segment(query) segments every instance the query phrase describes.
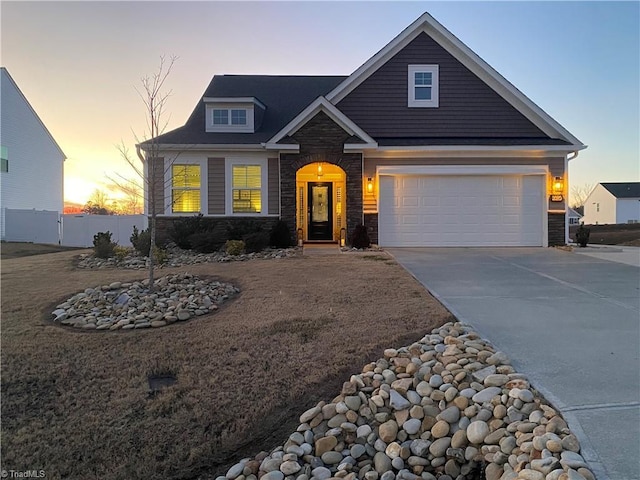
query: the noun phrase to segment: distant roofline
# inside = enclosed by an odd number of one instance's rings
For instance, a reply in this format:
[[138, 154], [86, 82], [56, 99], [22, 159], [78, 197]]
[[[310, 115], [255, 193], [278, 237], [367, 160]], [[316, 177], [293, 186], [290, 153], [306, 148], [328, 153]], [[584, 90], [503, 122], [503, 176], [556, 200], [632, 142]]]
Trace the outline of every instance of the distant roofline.
[[67, 159], [67, 157], [51, 133], [42, 120], [12, 77], [8, 70], [4, 67], [0, 67], [0, 71], [6, 74], [6, 76], [11, 82], [14, 86], [25, 102], [32, 112], [47, 134], [55, 146], [63, 157], [63, 161]]

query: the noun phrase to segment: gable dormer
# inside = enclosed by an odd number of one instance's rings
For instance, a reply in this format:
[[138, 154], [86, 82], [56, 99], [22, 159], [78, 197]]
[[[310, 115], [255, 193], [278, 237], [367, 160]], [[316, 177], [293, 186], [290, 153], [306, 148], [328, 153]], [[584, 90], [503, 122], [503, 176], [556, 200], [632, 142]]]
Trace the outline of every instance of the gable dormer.
[[254, 97], [204, 97], [203, 101], [205, 104], [205, 131], [219, 133], [223, 132], [232, 133], [255, 133], [260, 128], [266, 107], [264, 104]]

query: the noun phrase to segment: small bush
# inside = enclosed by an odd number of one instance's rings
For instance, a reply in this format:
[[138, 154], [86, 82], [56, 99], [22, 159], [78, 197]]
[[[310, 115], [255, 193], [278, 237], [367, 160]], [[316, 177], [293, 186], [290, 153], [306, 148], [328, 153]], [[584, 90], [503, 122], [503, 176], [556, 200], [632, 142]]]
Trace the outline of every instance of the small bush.
[[351, 238], [351, 246], [360, 249], [369, 248], [371, 244], [367, 229], [364, 225], [358, 224], [355, 228]]
[[202, 214], [199, 214], [194, 216], [175, 219], [169, 229], [169, 236], [174, 243], [179, 247], [183, 249], [189, 249], [193, 248], [191, 241], [192, 236], [197, 233], [203, 233], [208, 228]]
[[590, 229], [585, 227], [581, 224], [576, 231], [575, 235], [575, 239], [579, 246], [584, 248], [585, 247], [586, 247], [589, 241], [590, 233]]
[[248, 253], [252, 253], [259, 252], [265, 249], [269, 244], [269, 236], [268, 232], [261, 231], [259, 232], [251, 233], [244, 236], [245, 250]]
[[154, 259], [156, 264], [162, 265], [166, 263], [168, 260], [168, 254], [166, 250], [157, 246], [154, 246], [153, 251]]
[[94, 255], [99, 258], [109, 258], [114, 256], [114, 252], [116, 243], [112, 242], [111, 237], [112, 236], [111, 232], [107, 231], [108, 232], [99, 232], [94, 235], [93, 243], [94, 247]]
[[244, 253], [245, 245], [244, 241], [240, 240], [228, 240], [225, 244], [225, 252], [229, 255], [236, 256]]
[[227, 238], [230, 240], [242, 240], [245, 236], [262, 231], [262, 227], [261, 223], [254, 220], [248, 219], [240, 219], [227, 222], [226, 231], [227, 229]]
[[114, 254], [118, 262], [122, 262], [128, 256], [131, 251], [131, 249], [127, 247], [116, 245], [114, 248]]
[[215, 238], [208, 232], [200, 232], [192, 234], [189, 238], [190, 249], [192, 249], [200, 253], [210, 253], [217, 252], [224, 245], [224, 241], [220, 241], [219, 239]]
[[150, 228], [141, 230], [143, 231], [138, 231], [137, 227], [134, 225], [132, 234], [130, 240], [133, 246], [138, 253], [143, 256], [148, 257], [151, 245], [151, 239]]
[[286, 248], [291, 247], [293, 243], [291, 233], [288, 224], [282, 220], [278, 220], [274, 225], [271, 230], [270, 235], [270, 245], [277, 248]]

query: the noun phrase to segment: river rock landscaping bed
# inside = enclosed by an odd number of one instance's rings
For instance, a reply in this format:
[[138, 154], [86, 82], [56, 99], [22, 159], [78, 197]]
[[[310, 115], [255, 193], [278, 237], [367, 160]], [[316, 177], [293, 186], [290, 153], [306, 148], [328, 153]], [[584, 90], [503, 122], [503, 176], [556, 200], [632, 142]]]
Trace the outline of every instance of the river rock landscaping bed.
[[284, 445], [239, 462], [215, 480], [326, 480], [333, 478], [348, 480], [467, 480], [484, 478], [491, 480], [595, 480], [581, 454], [578, 440], [570, 431], [566, 422], [530, 385], [525, 376], [516, 372], [505, 354], [496, 350], [469, 327], [460, 323], [447, 323], [408, 347], [384, 350], [384, 357], [364, 366], [363, 370], [344, 384], [341, 393], [330, 402], [321, 402], [301, 414], [297, 431], [291, 434]]
[[238, 288], [230, 284], [200, 278], [187, 273], [163, 276], [155, 280], [153, 293], [148, 290], [148, 280], [124, 283], [118, 282], [86, 289], [58, 305], [53, 312], [54, 320], [62, 325], [88, 330], [127, 330], [162, 327], [177, 322], [212, 313], [224, 302], [239, 292]]
[[[218, 252], [205, 254], [189, 250], [184, 250], [174, 245], [170, 245], [165, 250], [168, 259], [163, 263], [155, 265], [159, 268], [174, 267], [199, 264], [254, 260], [252, 259], [275, 259], [291, 257], [299, 254], [300, 248], [272, 249], [266, 249], [260, 252], [249, 253], [237, 255], [230, 255], [225, 252]], [[93, 269], [118, 268], [131, 269], [141, 269], [148, 268], [148, 258], [137, 254], [132, 248], [129, 253], [122, 258], [114, 257], [104, 259], [96, 257], [92, 254], [82, 254], [78, 263], [78, 268]]]

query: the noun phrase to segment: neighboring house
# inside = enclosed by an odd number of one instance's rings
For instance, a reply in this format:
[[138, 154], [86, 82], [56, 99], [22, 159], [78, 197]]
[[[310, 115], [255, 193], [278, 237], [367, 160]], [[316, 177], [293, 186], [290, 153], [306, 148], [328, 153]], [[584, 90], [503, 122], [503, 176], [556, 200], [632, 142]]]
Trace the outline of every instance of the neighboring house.
[[571, 225], [579, 225], [582, 217], [582, 215], [575, 210], [571, 208], [567, 208], [568, 224]]
[[636, 223], [640, 222], [640, 182], [609, 182], [596, 185], [585, 201], [583, 223], [591, 225], [602, 224], [617, 224]]
[[[50, 133], [6, 69], [3, 66], [0, 70], [1, 93], [0, 98], [0, 136], [1, 150], [0, 181], [1, 239], [6, 239], [5, 220], [6, 209], [17, 209], [56, 212], [60, 215], [63, 211], [63, 163], [66, 157]], [[57, 217], [55, 223], [55, 235], [43, 236], [57, 240]]]
[[[567, 162], [586, 147], [486, 63], [426, 12], [349, 76], [291, 76], [215, 75], [184, 126], [156, 138], [161, 150], [156, 157], [158, 177], [156, 194], [161, 232], [174, 218], [197, 213], [230, 221], [249, 218], [269, 224], [281, 218], [306, 241], [338, 241], [344, 228], [348, 239], [358, 223], [368, 227], [372, 240], [382, 246], [542, 246], [564, 244], [567, 238], [566, 200]], [[149, 156], [150, 141], [139, 145]]]

